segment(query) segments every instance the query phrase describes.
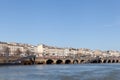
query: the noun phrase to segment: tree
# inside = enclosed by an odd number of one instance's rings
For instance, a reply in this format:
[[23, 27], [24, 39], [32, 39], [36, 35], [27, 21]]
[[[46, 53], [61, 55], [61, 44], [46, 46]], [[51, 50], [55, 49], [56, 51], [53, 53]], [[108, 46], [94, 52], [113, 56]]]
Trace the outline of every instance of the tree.
[[3, 56], [3, 53], [1, 52], [3, 52], [0, 48], [0, 56]]
[[32, 52], [28, 49], [24, 52], [28, 55], [27, 56], [31, 55]]
[[21, 56], [19, 55], [23, 52], [18, 48], [15, 52], [17, 56]]
[[8, 47], [4, 47], [3, 49], [6, 59], [6, 63], [8, 63], [9, 59], [10, 48]]

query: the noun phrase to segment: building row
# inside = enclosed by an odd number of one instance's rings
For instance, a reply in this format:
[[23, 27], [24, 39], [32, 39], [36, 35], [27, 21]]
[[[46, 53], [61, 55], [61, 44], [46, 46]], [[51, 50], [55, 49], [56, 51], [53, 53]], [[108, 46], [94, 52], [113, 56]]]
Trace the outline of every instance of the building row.
[[9, 48], [9, 56], [15, 56], [13, 55], [17, 54], [18, 50], [20, 50], [18, 51], [22, 54], [20, 55], [25, 54], [25, 52], [30, 51], [28, 52], [35, 53], [37, 52], [36, 46], [31, 45], [27, 44], [18, 43], [12, 42], [0, 42], [0, 53], [1, 55], [5, 55], [7, 51], [6, 52], [6, 48]]
[[92, 50], [84, 48], [77, 49], [75, 48], [62, 48], [58, 47], [50, 46], [44, 44], [36, 45], [38, 46], [33, 45], [20, 43], [12, 42], [0, 42], [0, 54], [1, 56], [5, 56], [7, 52], [6, 49], [7, 48], [9, 48], [9, 56], [16, 56], [14, 55], [27, 56], [29, 53], [29, 55], [33, 54], [37, 56], [38, 57], [63, 57], [67, 56], [76, 57], [82, 57], [86, 56], [97, 57], [95, 56], [104, 57], [118, 57], [120, 56], [120, 52], [118, 51], [111, 51], [113, 50], [106, 51], [96, 50]]

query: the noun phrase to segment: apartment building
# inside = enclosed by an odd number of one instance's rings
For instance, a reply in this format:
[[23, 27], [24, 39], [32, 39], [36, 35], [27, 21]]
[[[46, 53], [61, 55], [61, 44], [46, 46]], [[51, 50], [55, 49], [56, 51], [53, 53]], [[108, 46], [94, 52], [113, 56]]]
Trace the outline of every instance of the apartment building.
[[13, 43], [9, 42], [0, 42], [0, 55], [5, 55], [5, 49], [4, 51], [5, 47], [8, 47], [9, 49], [9, 56], [13, 56], [17, 54], [17, 52], [18, 48], [21, 53], [22, 56], [23, 54], [23, 57], [28, 49], [29, 51], [29, 52], [33, 53], [37, 53], [37, 46], [35, 46], [27, 44], [18, 43], [12, 42]]
[[69, 56], [73, 54], [73, 55], [76, 54], [77, 54], [77, 53], [76, 49], [72, 48], [63, 48], [50, 46], [44, 44], [40, 44], [40, 46], [39, 44], [37, 48], [38, 52], [39, 53], [44, 56]]
[[41, 44], [37, 46], [38, 53], [42, 55], [40, 56], [63, 56], [64, 54], [64, 48], [60, 48], [51, 46], [43, 45], [45, 44]]
[[96, 56], [103, 57], [112, 57], [110, 56], [116, 57], [120, 57], [120, 52], [118, 51], [111, 51], [113, 50], [106, 51], [96, 50], [92, 50], [85, 48], [75, 49], [77, 48], [62, 48], [54, 46], [49, 46], [44, 44], [36, 45], [38, 46], [33, 45], [20, 43], [12, 42], [13, 43], [9, 42], [0, 42], [0, 57], [1, 55], [4, 56], [6, 54], [5, 49], [7, 46], [9, 49], [9, 56], [13, 56], [17, 54], [19, 52], [21, 56], [25, 56], [28, 55], [28, 51], [30, 55], [33, 54], [37, 56], [38, 57], [42, 57], [47, 56], [52, 57], [50, 56], [54, 57], [59, 56], [59, 57], [66, 56], [74, 56], [72, 57], [76, 56], [81, 57], [81, 56], [85, 56], [96, 57]]

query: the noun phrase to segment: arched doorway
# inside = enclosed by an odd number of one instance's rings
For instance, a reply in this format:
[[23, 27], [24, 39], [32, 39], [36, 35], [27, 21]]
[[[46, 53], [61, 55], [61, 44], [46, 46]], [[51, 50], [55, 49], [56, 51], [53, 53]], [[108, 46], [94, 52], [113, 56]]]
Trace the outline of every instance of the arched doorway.
[[92, 63], [98, 63], [98, 61], [97, 60], [93, 60]]
[[62, 60], [58, 60], [57, 59], [56, 64], [62, 64], [64, 62]]
[[112, 60], [112, 63], [115, 63], [115, 60]]
[[116, 60], [116, 63], [119, 63], [119, 60]]
[[108, 60], [108, 63], [111, 63], [111, 60]]
[[107, 61], [108, 60], [103, 60], [103, 63], [106, 63]]
[[70, 64], [71, 62], [71, 60], [67, 60], [66, 59], [65, 64]]
[[51, 59], [48, 59], [46, 62], [46, 64], [53, 64], [55, 62]]
[[78, 64], [78, 60], [73, 60], [73, 64]]
[[97, 63], [102, 63], [101, 59], [100, 61], [99, 59]]
[[80, 63], [84, 63], [84, 60], [81, 60]]

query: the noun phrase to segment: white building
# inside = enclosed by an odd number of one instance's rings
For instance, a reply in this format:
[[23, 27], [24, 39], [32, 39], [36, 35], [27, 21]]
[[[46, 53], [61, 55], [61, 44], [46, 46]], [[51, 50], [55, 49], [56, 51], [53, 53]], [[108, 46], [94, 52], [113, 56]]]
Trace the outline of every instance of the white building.
[[74, 54], [72, 55], [76, 54], [77, 54], [77, 53], [76, 49], [72, 48], [61, 48], [57, 47], [49, 46], [42, 44], [37, 46], [38, 53], [42, 56], [69, 56], [70, 54]]
[[3, 55], [5, 54], [4, 48], [7, 47], [9, 48], [9, 56], [14, 56], [15, 55], [17, 50], [19, 49], [21, 52], [21, 54], [25, 54], [26, 50], [30, 50], [30, 52], [37, 53], [37, 46], [30, 45], [26, 44], [16, 43], [14, 42], [10, 43], [4, 42], [0, 42], [0, 54]]

